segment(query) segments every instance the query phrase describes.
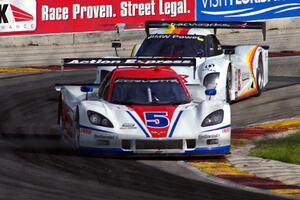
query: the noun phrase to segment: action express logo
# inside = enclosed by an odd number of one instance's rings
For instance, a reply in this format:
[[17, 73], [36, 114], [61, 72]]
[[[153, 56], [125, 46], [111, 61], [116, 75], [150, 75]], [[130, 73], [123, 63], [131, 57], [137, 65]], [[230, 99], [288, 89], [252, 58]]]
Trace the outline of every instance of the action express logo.
[[34, 31], [36, 28], [36, 0], [0, 0], [0, 32], [9, 32], [30, 31]]

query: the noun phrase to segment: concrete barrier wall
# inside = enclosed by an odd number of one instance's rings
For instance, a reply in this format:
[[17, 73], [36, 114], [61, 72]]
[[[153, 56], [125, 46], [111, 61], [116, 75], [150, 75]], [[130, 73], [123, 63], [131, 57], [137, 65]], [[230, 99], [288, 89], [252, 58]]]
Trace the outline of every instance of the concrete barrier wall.
[[[93, 57], [110, 56], [115, 55], [114, 49], [111, 48], [111, 40], [116, 39], [116, 32], [111, 32], [78, 33], [74, 34], [48, 35], [27, 36], [7, 37], [0, 37], [0, 54], [1, 62], [0, 67], [44, 66], [55, 65], [61, 65], [61, 58], [74, 57]], [[270, 21], [267, 24], [268, 29], [267, 36], [267, 40], [263, 42], [261, 32], [248, 30], [246, 31], [237, 30], [231, 31], [218, 31], [218, 37], [223, 44], [261, 44], [270, 45], [271, 51], [292, 50], [300, 50], [299, 37], [300, 39], [300, 19], [284, 19], [286, 20]], [[122, 48], [119, 50], [120, 56], [129, 56], [131, 52], [133, 45], [141, 42], [145, 36], [144, 30], [126, 30], [121, 33], [120, 38], [122, 42]]]
[[293, 19], [288, 19], [274, 20], [268, 21], [267, 24], [268, 29], [289, 29], [300, 28], [300, 18], [291, 18]]

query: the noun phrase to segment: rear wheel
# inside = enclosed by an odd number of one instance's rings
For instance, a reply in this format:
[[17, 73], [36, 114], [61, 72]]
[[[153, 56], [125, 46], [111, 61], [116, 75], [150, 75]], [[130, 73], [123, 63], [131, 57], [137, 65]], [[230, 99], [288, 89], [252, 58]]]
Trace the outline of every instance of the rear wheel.
[[263, 63], [262, 54], [259, 55], [258, 69], [257, 67], [256, 80], [257, 92], [256, 96], [260, 96], [262, 91], [264, 88], [264, 76]]
[[231, 96], [230, 97], [230, 92], [232, 89], [232, 68], [230, 65], [228, 68], [226, 80], [226, 102], [228, 103], [232, 103]]

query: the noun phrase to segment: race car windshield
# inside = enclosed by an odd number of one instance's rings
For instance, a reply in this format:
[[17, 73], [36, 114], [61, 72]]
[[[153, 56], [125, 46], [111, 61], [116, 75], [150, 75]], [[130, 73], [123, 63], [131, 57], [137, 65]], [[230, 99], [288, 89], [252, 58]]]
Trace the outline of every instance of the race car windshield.
[[112, 96], [112, 103], [128, 105], [160, 105], [181, 104], [188, 103], [189, 99], [180, 83], [176, 78], [164, 79], [129, 79], [121, 78], [116, 80], [114, 86]]
[[170, 57], [204, 57], [204, 47], [205, 49], [204, 41], [204, 37], [200, 36], [184, 35], [151, 35], [146, 39], [145, 39], [143, 43], [139, 49], [136, 56], [146, 56], [153, 57], [157, 56]]

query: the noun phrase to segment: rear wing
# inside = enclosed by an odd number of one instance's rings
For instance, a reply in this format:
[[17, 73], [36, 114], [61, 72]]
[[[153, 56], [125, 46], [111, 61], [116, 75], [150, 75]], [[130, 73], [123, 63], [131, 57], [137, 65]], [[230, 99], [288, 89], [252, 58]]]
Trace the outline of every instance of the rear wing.
[[205, 28], [214, 29], [214, 34], [218, 33], [217, 32], [217, 29], [262, 29], [263, 39], [266, 40], [266, 23], [264, 22], [210, 22], [190, 21], [146, 21], [145, 27], [147, 36], [151, 35], [150, 34], [150, 29], [155, 28], [167, 28], [171, 25], [174, 25], [175, 27], [182, 28]]
[[[168, 66], [172, 67], [176, 72], [178, 71], [181, 73], [183, 70], [185, 75], [189, 75], [187, 76], [191, 78], [189, 80], [197, 81], [196, 78], [196, 70], [197, 70], [196, 66], [197, 62], [196, 58], [160, 58], [145, 57], [141, 58], [69, 58], [63, 59], [63, 63], [62, 70], [64, 70], [64, 67], [70, 67], [73, 69], [86, 69], [97, 68], [97, 75], [95, 83], [99, 83], [103, 80], [107, 73], [108, 73], [116, 68], [136, 67], [141, 68], [145, 67]], [[179, 69], [177, 70], [173, 68]]]
[[98, 66], [105, 67], [113, 67], [111, 66], [120, 67], [133, 67], [166, 66], [191, 66], [196, 67], [196, 62], [195, 58], [148, 58], [142, 57], [144, 58], [69, 58], [63, 59], [63, 66], [80, 67], [100, 67]]

